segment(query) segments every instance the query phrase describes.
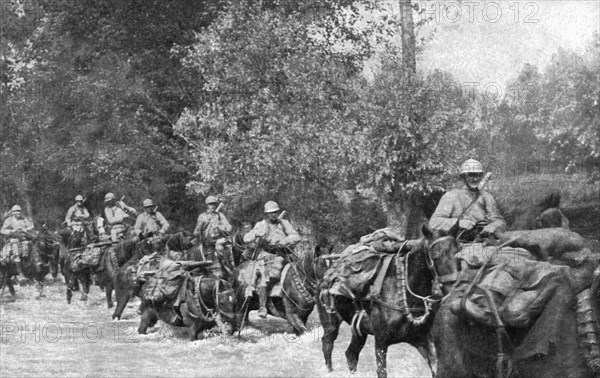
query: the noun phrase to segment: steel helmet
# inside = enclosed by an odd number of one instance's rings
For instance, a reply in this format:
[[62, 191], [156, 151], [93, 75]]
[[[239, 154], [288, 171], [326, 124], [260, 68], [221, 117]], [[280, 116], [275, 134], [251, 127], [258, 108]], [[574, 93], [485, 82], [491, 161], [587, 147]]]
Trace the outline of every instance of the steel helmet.
[[278, 205], [275, 201], [268, 201], [264, 206], [264, 213], [270, 213], [275, 212], [280, 210], [280, 209]]
[[483, 168], [482, 164], [478, 161], [473, 159], [468, 159], [461, 165], [460, 172], [461, 175], [471, 173], [483, 173]]
[[153, 200], [148, 198], [143, 201], [143, 207], [149, 207], [154, 206]]
[[22, 210], [22, 209], [19, 205], [15, 205], [11, 208], [11, 212], [15, 212], [17, 211], [21, 212]]
[[75, 198], [75, 202], [79, 201], [83, 201], [84, 199], [82, 195], [77, 195]]
[[110, 192], [106, 194], [105, 197], [104, 201], [107, 202], [116, 198], [114, 194]]
[[205, 201], [205, 205], [206, 204], [218, 203], [219, 202], [216, 196], [208, 196]]

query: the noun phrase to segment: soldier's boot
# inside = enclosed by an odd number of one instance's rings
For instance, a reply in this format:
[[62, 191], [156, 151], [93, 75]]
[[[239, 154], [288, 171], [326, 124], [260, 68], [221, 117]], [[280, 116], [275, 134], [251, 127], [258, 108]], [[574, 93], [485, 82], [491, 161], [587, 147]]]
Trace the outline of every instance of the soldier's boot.
[[259, 287], [258, 289], [259, 301], [259, 305], [258, 316], [262, 318], [266, 318], [267, 314], [266, 304], [268, 299], [268, 296], [267, 287]]

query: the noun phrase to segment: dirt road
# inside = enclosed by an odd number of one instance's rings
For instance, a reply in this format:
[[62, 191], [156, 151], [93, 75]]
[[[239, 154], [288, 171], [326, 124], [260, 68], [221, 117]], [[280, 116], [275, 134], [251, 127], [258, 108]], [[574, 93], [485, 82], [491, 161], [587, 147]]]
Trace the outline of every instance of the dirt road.
[[[343, 324], [334, 353], [334, 373], [327, 373], [321, 351], [322, 330], [315, 311], [309, 320], [311, 332], [298, 338], [294, 337], [287, 323], [274, 318], [261, 320], [251, 311], [250, 324], [243, 332], [240, 338], [209, 332], [204, 340], [188, 342], [186, 329], [172, 327], [159, 322], [149, 335], [141, 336], [136, 333], [139, 317], [135, 312], [138, 302], [128, 305], [122, 321], [110, 321], [111, 310], [107, 309], [103, 295], [98, 287], [93, 286], [88, 302], [80, 302], [78, 293], [70, 306], [64, 298], [64, 284], [58, 283], [46, 286], [46, 299], [36, 300], [33, 286], [17, 287], [18, 299], [14, 302], [1, 302], [0, 307], [0, 373], [1, 377], [56, 376], [94, 376], [145, 377], [149, 376], [272, 377], [316, 377], [345, 377], [349, 375], [345, 362], [344, 351], [349, 342], [350, 332], [348, 325]], [[388, 358], [388, 372], [391, 377], [430, 377], [428, 366], [415, 349], [405, 344], [390, 346]], [[357, 377], [376, 377], [373, 339], [369, 338], [361, 357]]]

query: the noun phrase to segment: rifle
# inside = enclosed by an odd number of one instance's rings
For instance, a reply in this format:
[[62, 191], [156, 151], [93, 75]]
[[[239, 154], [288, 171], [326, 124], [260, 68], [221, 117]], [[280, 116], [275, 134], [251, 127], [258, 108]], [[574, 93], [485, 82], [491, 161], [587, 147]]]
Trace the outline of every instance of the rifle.
[[215, 210], [216, 214], [217, 213], [220, 211], [224, 204], [222, 203], [224, 202], [220, 202], [216, 209]]
[[91, 248], [107, 246], [113, 245], [121, 242], [119, 241], [111, 241], [109, 242], [102, 242], [89, 244], [85, 246], [71, 249], [70, 248], [69, 252], [74, 252], [86, 249], [87, 247], [91, 247]]

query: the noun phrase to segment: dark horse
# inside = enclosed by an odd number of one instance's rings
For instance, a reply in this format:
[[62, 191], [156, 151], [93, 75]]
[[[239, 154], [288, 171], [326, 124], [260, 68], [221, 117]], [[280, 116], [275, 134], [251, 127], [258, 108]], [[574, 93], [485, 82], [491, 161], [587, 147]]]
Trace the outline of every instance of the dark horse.
[[[291, 262], [288, 272], [282, 283], [282, 297], [270, 297], [267, 303], [268, 314], [288, 320], [294, 331], [298, 335], [308, 331], [306, 324], [308, 317], [314, 308], [317, 285], [326, 269], [325, 261], [319, 259], [322, 252], [321, 247], [316, 247], [313, 251], [305, 253], [296, 261]], [[232, 241], [232, 246], [225, 250], [224, 256], [219, 258], [226, 278], [233, 284], [240, 307], [238, 318], [242, 323], [247, 317], [250, 310], [258, 310], [259, 306], [257, 295], [246, 297], [247, 283], [239, 280], [239, 274], [242, 269], [248, 269], [250, 262], [244, 260], [242, 254], [244, 247], [240, 234], [234, 234]]]
[[100, 261], [100, 266], [94, 269], [87, 267], [73, 271], [73, 257], [65, 245], [61, 243], [61, 263], [62, 273], [65, 278], [67, 289], [66, 295], [67, 299], [67, 303], [71, 303], [72, 292], [78, 290], [81, 283], [81, 300], [86, 301], [88, 296], [92, 280], [91, 278], [93, 273], [97, 273], [100, 284], [104, 287], [108, 308], [113, 308], [112, 293], [116, 274], [118, 267], [126, 263], [134, 254], [137, 242], [133, 237], [119, 242], [111, 246], [104, 246], [103, 256]]
[[[578, 343], [578, 331], [575, 290], [565, 277], [559, 276], [547, 279], [541, 287], [542, 292], [537, 294], [539, 298], [547, 297], [539, 314], [525, 326], [519, 327], [493, 327], [456, 315], [451, 309], [452, 302], [460, 301], [460, 293], [454, 290], [442, 303], [437, 313], [432, 330], [433, 339], [439, 360], [437, 374], [442, 377], [503, 377], [507, 375], [525, 377], [589, 377], [594, 376], [583, 358], [584, 352]], [[433, 248], [432, 252], [439, 253], [443, 250], [455, 250], [459, 246], [454, 236], [449, 235]]]
[[457, 270], [454, 255], [457, 250], [444, 250], [440, 253], [430, 253], [430, 246], [440, 243], [443, 237], [425, 225], [421, 228], [425, 238], [407, 243], [391, 260], [378, 296], [362, 296], [354, 301], [346, 297], [337, 295], [333, 297], [334, 312], [319, 300], [318, 307], [321, 323], [324, 329], [322, 340], [323, 351], [328, 369], [332, 370], [331, 356], [334, 342], [337, 337], [340, 324], [342, 320], [352, 325], [353, 329], [351, 342], [345, 354], [349, 368], [352, 372], [356, 371], [359, 355], [365, 343], [368, 334], [374, 335], [378, 377], [387, 377], [386, 358], [389, 345], [405, 342], [415, 346], [428, 362], [435, 373], [436, 357], [428, 334], [432, 325], [437, 300], [431, 296], [434, 291], [433, 282], [442, 282], [444, 292], [448, 292], [451, 286], [447, 283], [456, 278]]
[[227, 333], [231, 334], [238, 329], [237, 306], [237, 301], [234, 291], [228, 282], [208, 273], [205, 269], [185, 273], [188, 275], [181, 290], [185, 290], [184, 299], [178, 309], [174, 306], [172, 301], [157, 304], [143, 299], [140, 307], [141, 317], [138, 333], [145, 334], [148, 328], [154, 326], [159, 319], [168, 324], [180, 327], [184, 326], [188, 327], [191, 342], [196, 340], [202, 331], [218, 325], [224, 327], [227, 322], [231, 327]]
[[182, 252], [192, 247], [190, 242], [190, 238], [181, 233], [165, 236], [160, 242], [152, 244], [149, 239], [142, 240], [137, 246], [133, 257], [119, 267], [114, 275], [113, 284], [117, 303], [111, 319], [120, 319], [127, 304], [131, 298], [138, 296], [143, 283], [137, 280], [137, 273], [138, 263], [143, 256], [150, 254], [158, 249], [163, 249], [166, 243], [168, 250], [173, 250]]
[[14, 264], [16, 263], [11, 260], [6, 264], [0, 265], [0, 298], [1, 300], [7, 287], [8, 287], [10, 293], [13, 298], [17, 296], [12, 281], [12, 277], [16, 276], [17, 272]]

